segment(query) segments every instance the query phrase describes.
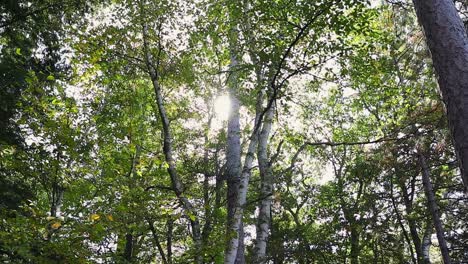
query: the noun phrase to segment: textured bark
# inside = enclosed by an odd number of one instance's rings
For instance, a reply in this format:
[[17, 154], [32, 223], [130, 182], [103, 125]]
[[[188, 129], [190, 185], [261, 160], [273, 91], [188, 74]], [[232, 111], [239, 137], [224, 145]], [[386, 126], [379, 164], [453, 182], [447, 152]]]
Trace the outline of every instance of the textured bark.
[[238, 96], [238, 56], [236, 47], [237, 43], [238, 32], [237, 25], [231, 25], [229, 37], [230, 61], [230, 72], [228, 81], [231, 106], [228, 122], [227, 137], [226, 160], [226, 169], [225, 174], [227, 181], [227, 205], [228, 209], [227, 222], [227, 237], [228, 237], [225, 254], [225, 263], [235, 263], [239, 245], [240, 221], [238, 224], [235, 218], [237, 207], [237, 203], [239, 192], [239, 187], [241, 172], [241, 155], [239, 114], [240, 102]]
[[[230, 255], [225, 254], [225, 263], [235, 263], [239, 245], [239, 230], [240, 232], [242, 227], [242, 223], [243, 211], [245, 206], [248, 187], [252, 165], [255, 155], [257, 144], [258, 137], [256, 132], [254, 131], [250, 138], [250, 142], [248, 148], [245, 158], [238, 187], [238, 193], [236, 201], [235, 206], [234, 212], [230, 229], [229, 230], [231, 235], [236, 235], [235, 237], [231, 237], [229, 242], [229, 251]], [[255, 122], [257, 124], [257, 117]]]
[[273, 121], [275, 110], [275, 105], [273, 104], [267, 111], [259, 137], [257, 154], [261, 180], [259, 215], [257, 220], [256, 233], [256, 237], [254, 249], [254, 257], [255, 263], [266, 263], [266, 251], [270, 228], [271, 218], [270, 220], [271, 212], [271, 206], [274, 180], [271, 166], [269, 163], [269, 159], [267, 151], [269, 139]]
[[[237, 263], [236, 259], [239, 249], [239, 231], [242, 231], [242, 222], [243, 212], [246, 202], [248, 186], [251, 174], [252, 164], [254, 160], [257, 147], [258, 137], [258, 131], [254, 130], [251, 135], [247, 152], [245, 156], [244, 162], [238, 187], [238, 193], [231, 225], [229, 231], [231, 235], [237, 235], [230, 237], [228, 247], [225, 256], [225, 263]], [[260, 118], [260, 114], [262, 110], [263, 94], [260, 90], [257, 96], [256, 109], [256, 115], [254, 123], [254, 128], [258, 123]]]
[[462, 21], [459, 16], [452, 0], [413, 0], [417, 15], [420, 23], [423, 27], [428, 45], [432, 55], [433, 64], [438, 77], [439, 86], [446, 106], [449, 125], [458, 159], [466, 192], [468, 192], [468, 40], [466, 31]]
[[[158, 36], [159, 40], [158, 47], [158, 54], [155, 62], [149, 49], [147, 24], [143, 21], [142, 26], [142, 30], [145, 64], [152, 83], [156, 98], [156, 103], [163, 130], [163, 150], [166, 162], [168, 166], [167, 170], [171, 180], [172, 189], [177, 197], [179, 202], [184, 210], [184, 212], [190, 223], [195, 248], [195, 252], [200, 253], [202, 241], [201, 240], [201, 229], [198, 217], [195, 209], [190, 201], [185, 197], [183, 195], [184, 188], [176, 169], [176, 165], [173, 156], [173, 151], [172, 136], [169, 119], [166, 111], [159, 81], [159, 76], [158, 72], [160, 53], [162, 49], [161, 44], [161, 36]], [[203, 263], [203, 258], [202, 254], [195, 254], [195, 263]], [[143, 20], [145, 19], [144, 8], [142, 3], [140, 1], [140, 5]], [[161, 23], [157, 31], [161, 32]]]
[[442, 223], [439, 214], [439, 209], [435, 197], [432, 184], [430, 178], [430, 173], [429, 168], [427, 164], [426, 159], [422, 153], [419, 153], [418, 156], [420, 164], [422, 171], [422, 179], [425, 192], [428, 203], [429, 210], [432, 216], [433, 221], [437, 236], [444, 264], [450, 264], [451, 262], [447, 245], [444, 236], [444, 231]]
[[235, 264], [245, 264], [245, 244], [244, 240], [245, 236], [244, 231], [244, 225], [243, 220], [240, 221], [239, 234], [239, 243], [236, 257]]

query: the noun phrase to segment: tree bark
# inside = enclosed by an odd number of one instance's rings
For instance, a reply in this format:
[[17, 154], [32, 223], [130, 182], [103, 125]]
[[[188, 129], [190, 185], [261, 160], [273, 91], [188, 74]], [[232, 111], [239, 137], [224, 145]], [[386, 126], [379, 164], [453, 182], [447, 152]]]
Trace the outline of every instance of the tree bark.
[[266, 113], [261, 132], [259, 136], [257, 156], [258, 158], [261, 181], [259, 212], [256, 229], [256, 237], [254, 249], [254, 257], [255, 263], [266, 263], [266, 251], [269, 234], [271, 219], [270, 220], [271, 212], [271, 207], [274, 179], [267, 151], [269, 138], [272, 126], [275, 110], [275, 106], [273, 103]]
[[427, 43], [431, 52], [434, 67], [437, 74], [439, 86], [446, 106], [449, 125], [454, 142], [455, 148], [459, 163], [465, 190], [468, 194], [468, 37], [463, 22], [459, 16], [452, 0], [413, 0], [418, 19], [424, 30]]
[[227, 217], [227, 237], [228, 237], [225, 254], [225, 263], [235, 264], [239, 244], [240, 228], [241, 224], [236, 222], [235, 216], [236, 214], [240, 180], [241, 174], [241, 158], [240, 129], [239, 114], [240, 102], [238, 96], [238, 60], [237, 47], [238, 29], [236, 24], [232, 22], [229, 34], [230, 65], [229, 67], [230, 73], [228, 77], [229, 92], [231, 103], [231, 107], [228, 119], [226, 156], [226, 170], [225, 174], [227, 181], [227, 206], [228, 212]]
[[444, 236], [444, 231], [442, 223], [439, 214], [439, 209], [435, 199], [433, 188], [430, 178], [430, 173], [429, 168], [427, 164], [426, 159], [422, 153], [418, 153], [419, 160], [422, 171], [422, 177], [423, 185], [428, 203], [428, 205], [433, 221], [437, 236], [444, 264], [450, 264], [451, 262], [447, 245]]
[[[238, 191], [232, 221], [228, 227], [228, 234], [235, 235], [229, 237], [227, 251], [226, 249], [224, 264], [230, 263], [229, 264], [235, 263], [238, 250], [239, 250], [239, 234], [242, 229], [242, 222], [243, 212], [246, 202], [248, 186], [251, 174], [252, 164], [254, 160], [259, 136], [258, 130], [253, 130], [249, 138], [250, 140], [249, 144], [242, 168], [241, 175], [238, 187]], [[257, 95], [256, 108], [256, 115], [254, 123], [254, 127], [258, 127], [262, 110], [263, 92], [259, 91]]]

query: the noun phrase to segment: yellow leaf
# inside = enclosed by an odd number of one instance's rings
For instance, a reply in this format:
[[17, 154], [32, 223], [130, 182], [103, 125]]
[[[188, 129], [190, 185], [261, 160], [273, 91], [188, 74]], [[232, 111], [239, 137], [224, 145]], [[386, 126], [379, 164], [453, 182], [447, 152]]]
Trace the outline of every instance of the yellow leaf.
[[114, 221], [114, 219], [112, 215], [107, 215], [107, 219], [110, 221]]
[[101, 217], [97, 214], [91, 214], [90, 219], [93, 221], [99, 220], [100, 218]]
[[61, 227], [61, 223], [59, 222], [54, 222], [51, 226], [52, 229], [57, 229]]

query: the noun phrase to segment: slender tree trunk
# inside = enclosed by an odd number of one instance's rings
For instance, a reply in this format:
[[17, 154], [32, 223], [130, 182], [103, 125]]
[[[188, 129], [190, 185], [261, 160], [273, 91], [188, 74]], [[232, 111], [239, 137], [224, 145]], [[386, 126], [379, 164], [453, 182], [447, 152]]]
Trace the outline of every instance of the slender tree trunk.
[[422, 178], [429, 209], [432, 216], [434, 225], [436, 232], [444, 264], [450, 264], [451, 262], [447, 245], [444, 236], [444, 231], [442, 223], [439, 214], [439, 209], [435, 199], [433, 188], [430, 178], [430, 173], [429, 168], [427, 164], [426, 159], [422, 153], [418, 153], [420, 165], [422, 169]]
[[[59, 146], [56, 158], [57, 164], [55, 168], [54, 180], [53, 180], [51, 196], [50, 215], [53, 218], [61, 218], [61, 210], [63, 203], [64, 188], [62, 186], [62, 181], [60, 175], [60, 171], [61, 151]], [[57, 219], [53, 219], [55, 220], [49, 222], [47, 227], [47, 231], [46, 240], [50, 240], [55, 232], [57, 232], [57, 228], [54, 228], [53, 225]]]
[[394, 210], [397, 220], [397, 221], [400, 226], [402, 230], [402, 234], [408, 245], [408, 246], [412, 260], [414, 264], [418, 263], [414, 255], [413, 246], [411, 242], [410, 238], [401, 217], [396, 200], [395, 201], [394, 189], [393, 178], [393, 174], [390, 178], [390, 197], [392, 202], [392, 206]]
[[[137, 170], [137, 166], [140, 161], [141, 150], [141, 146], [140, 145], [136, 145], [135, 153], [134, 153], [128, 175], [128, 185], [129, 189], [133, 189], [134, 187], [134, 178]], [[127, 234], [125, 236], [125, 246], [123, 255], [125, 260], [126, 259], [128, 262], [132, 262], [132, 258], [134, 254], [135, 244], [136, 240], [131, 231], [133, 230], [129, 230]]]
[[449, 124], [461, 170], [465, 190], [468, 194], [468, 40], [465, 28], [452, 0], [413, 0], [416, 11], [419, 21], [423, 28], [426, 36], [427, 43], [431, 52], [435, 70], [438, 76], [438, 82], [446, 107]]
[[239, 233], [239, 244], [236, 257], [235, 264], [245, 264], [245, 245], [244, 238], [245, 240], [244, 228], [244, 224], [242, 220], [241, 220], [240, 224]]
[[416, 253], [417, 263], [421, 264], [422, 262], [422, 251], [421, 240], [419, 236], [415, 219], [412, 217], [413, 209], [412, 201], [410, 199], [407, 188], [405, 182], [400, 182], [399, 186], [402, 192], [403, 200], [404, 201], [407, 219], [408, 224], [410, 233], [414, 246]]
[[272, 126], [275, 110], [274, 104], [267, 110], [258, 142], [258, 149], [257, 154], [259, 166], [261, 181], [259, 212], [256, 229], [256, 237], [254, 249], [254, 257], [255, 263], [266, 263], [266, 252], [267, 244], [270, 228], [271, 218], [270, 220], [271, 212], [271, 206], [274, 182], [272, 170], [270, 165], [267, 151], [269, 138]]
[[425, 231], [423, 236], [422, 245], [423, 263], [426, 264], [431, 264], [430, 255], [431, 239], [433, 227], [431, 221], [428, 221], [426, 225]]
[[[160, 52], [162, 51], [161, 39], [161, 35], [158, 36], [158, 54], [155, 62], [149, 49], [147, 24], [144, 21], [142, 24], [142, 30], [144, 53], [146, 67], [151, 79], [155, 94], [158, 112], [163, 128], [163, 150], [166, 162], [168, 166], [167, 170], [171, 180], [172, 188], [179, 202], [184, 210], [184, 212], [190, 223], [196, 253], [195, 258], [195, 263], [203, 263], [203, 257], [201, 253], [201, 229], [198, 217], [195, 209], [189, 199], [183, 196], [183, 192], [184, 190], [182, 182], [177, 172], [175, 161], [173, 157], [173, 152], [172, 135], [169, 120], [166, 111], [159, 81], [159, 76], [158, 72], [160, 56]], [[140, 6], [143, 20], [145, 20], [144, 7], [142, 2], [140, 2]], [[161, 24], [159, 24], [158, 29], [159, 34], [161, 34]]]
[[124, 259], [130, 262], [132, 261], [133, 249], [133, 236], [131, 233], [127, 233], [125, 236], [125, 242], [124, 255]]
[[360, 243], [360, 235], [357, 230], [355, 226], [354, 228], [355, 223], [351, 223], [351, 238], [350, 236], [351, 244], [351, 249], [350, 254], [351, 264], [359, 264]]
[[204, 137], [204, 149], [203, 162], [204, 170], [203, 193], [203, 199], [204, 209], [205, 223], [202, 230], [202, 250], [204, 251], [207, 247], [208, 242], [209, 238], [212, 228], [212, 220], [213, 210], [210, 205], [209, 180], [211, 175], [209, 165], [209, 149], [208, 145], [209, 141], [208, 134], [211, 127], [212, 118], [212, 114], [210, 113], [208, 118], [208, 122]]
[[162, 261], [163, 264], [168, 264], [167, 258], [160, 241], [159, 236], [156, 229], [155, 228], [153, 222], [149, 219], [147, 219], [148, 224], [154, 240], [159, 253], [161, 257]]
[[378, 264], [379, 262], [379, 253], [378, 244], [379, 242], [374, 240], [373, 243], [372, 249], [373, 259], [373, 264]]
[[63, 202], [63, 200], [64, 188], [62, 187], [60, 173], [61, 154], [61, 150], [60, 146], [57, 150], [57, 153], [56, 158], [57, 164], [55, 168], [54, 181], [53, 179], [51, 206], [50, 211], [51, 217], [55, 218], [60, 217], [61, 213], [61, 209]]
[[57, 183], [55, 184], [54, 185], [52, 195], [52, 202], [50, 211], [51, 217], [55, 217], [56, 218], [61, 216], [61, 208], [63, 203], [63, 199], [64, 189]]
[[170, 217], [169, 217], [166, 224], [167, 228], [166, 237], [167, 258], [167, 262], [168, 264], [172, 264], [172, 246], [173, 228], [173, 219]]

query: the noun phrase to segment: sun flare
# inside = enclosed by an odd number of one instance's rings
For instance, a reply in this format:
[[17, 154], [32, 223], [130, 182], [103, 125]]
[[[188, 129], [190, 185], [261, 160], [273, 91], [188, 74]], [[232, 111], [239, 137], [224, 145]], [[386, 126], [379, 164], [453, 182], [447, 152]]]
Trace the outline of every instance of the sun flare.
[[217, 118], [223, 121], [227, 120], [229, 115], [231, 105], [231, 101], [228, 94], [227, 96], [225, 93], [225, 95], [221, 95], [216, 98], [214, 102], [214, 111]]

